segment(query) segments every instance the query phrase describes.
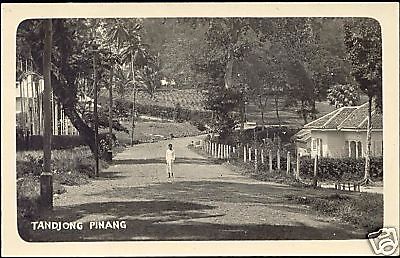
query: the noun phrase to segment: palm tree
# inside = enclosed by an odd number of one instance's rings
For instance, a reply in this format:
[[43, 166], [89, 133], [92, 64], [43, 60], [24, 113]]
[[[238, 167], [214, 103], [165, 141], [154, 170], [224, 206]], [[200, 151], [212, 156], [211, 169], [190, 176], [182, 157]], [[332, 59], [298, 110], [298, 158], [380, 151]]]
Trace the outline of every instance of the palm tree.
[[147, 56], [145, 48], [141, 43], [141, 37], [139, 33], [141, 26], [136, 20], [128, 20], [114, 19], [114, 23], [110, 23], [113, 27], [109, 30], [108, 37], [109, 35], [109, 40], [116, 43], [117, 51], [121, 58], [122, 63], [130, 65], [130, 74], [131, 80], [128, 84], [132, 85], [132, 110], [131, 121], [132, 125], [131, 134], [131, 145], [133, 145], [133, 138], [135, 123], [135, 118], [136, 87], [135, 68], [143, 67], [146, 62], [146, 56]]

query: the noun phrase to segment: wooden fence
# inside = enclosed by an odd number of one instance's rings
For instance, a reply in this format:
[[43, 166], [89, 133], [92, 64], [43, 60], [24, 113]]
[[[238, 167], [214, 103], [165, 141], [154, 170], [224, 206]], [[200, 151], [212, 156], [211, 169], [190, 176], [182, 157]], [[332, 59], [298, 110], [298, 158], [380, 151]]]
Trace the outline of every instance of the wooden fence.
[[[275, 150], [263, 148], [255, 148], [247, 145], [238, 147], [239, 146], [232, 146], [210, 141], [202, 141], [200, 145], [207, 154], [214, 158], [228, 161], [232, 159], [236, 159], [241, 161], [244, 163], [250, 163], [254, 165], [254, 169], [258, 170], [261, 165], [268, 169], [269, 172], [278, 171], [284, 172], [285, 170], [287, 176], [292, 176], [299, 182], [316, 187], [318, 186], [318, 156], [314, 157], [313, 172], [313, 176], [311, 182], [305, 182], [300, 176], [301, 159], [300, 158], [300, 153], [294, 154], [289, 151], [284, 152], [284, 150], [278, 149]], [[359, 184], [355, 183], [341, 182], [335, 182], [335, 188], [339, 190], [348, 190], [352, 189], [355, 191], [360, 191]], [[286, 158], [286, 164], [282, 163], [282, 156]], [[273, 162], [275, 158], [275, 167]]]

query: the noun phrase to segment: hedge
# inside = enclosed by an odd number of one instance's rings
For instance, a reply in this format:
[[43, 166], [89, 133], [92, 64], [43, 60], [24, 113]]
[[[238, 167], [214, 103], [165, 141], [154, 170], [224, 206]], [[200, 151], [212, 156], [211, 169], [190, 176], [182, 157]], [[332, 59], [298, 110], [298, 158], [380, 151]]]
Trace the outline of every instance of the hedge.
[[[83, 138], [79, 135], [53, 135], [51, 139], [52, 149], [64, 149], [77, 147], [85, 144]], [[28, 137], [30, 138], [17, 137], [16, 142], [17, 150], [39, 150], [43, 149], [43, 135], [33, 135]]]
[[[51, 141], [52, 149], [69, 149], [80, 146], [86, 145], [86, 144], [82, 136], [78, 135], [52, 135]], [[26, 139], [21, 136], [16, 138], [16, 144], [17, 150], [43, 150], [43, 135], [33, 135]], [[107, 133], [100, 133], [99, 136], [99, 143], [101, 143], [102, 139], [107, 139]], [[115, 143], [116, 138], [114, 134], [113, 134], [112, 138]]]
[[[363, 158], [358, 159], [352, 158], [320, 158], [318, 161], [318, 178], [321, 180], [358, 180], [363, 179], [365, 167], [365, 159]], [[301, 157], [300, 162], [300, 177], [312, 179], [314, 173], [314, 160], [309, 157]], [[371, 157], [371, 167], [370, 174], [371, 178], [381, 181], [383, 178], [383, 157]], [[258, 157], [258, 168], [259, 172], [269, 173], [269, 168], [268, 153], [264, 151], [264, 164], [261, 163], [260, 157]], [[281, 171], [286, 171], [287, 162], [286, 161], [286, 156], [281, 154], [280, 161], [280, 167]], [[273, 153], [273, 157], [272, 164], [273, 170], [277, 170], [277, 162], [276, 153]], [[296, 160], [293, 156], [291, 159], [291, 175], [296, 167]], [[242, 155], [240, 158], [236, 157], [239, 162], [243, 161]], [[254, 155], [252, 158], [252, 162], [246, 164], [254, 164]]]
[[[364, 177], [365, 162], [364, 158], [357, 159], [353, 158], [320, 158], [318, 161], [318, 169], [317, 171], [319, 179], [336, 180], [351, 180], [360, 179]], [[371, 157], [371, 167], [370, 174], [371, 178], [382, 180], [383, 176], [383, 157]], [[309, 178], [313, 177], [314, 169], [314, 159], [305, 157], [301, 158], [300, 169], [301, 176], [309, 177]]]
[[[141, 114], [145, 114], [151, 116], [159, 117], [164, 119], [168, 119], [175, 120], [179, 122], [187, 121], [191, 123], [196, 126], [199, 130], [203, 131], [206, 129], [205, 126], [211, 118], [212, 114], [210, 111], [200, 110], [193, 110], [182, 108], [179, 104], [175, 107], [171, 107], [154, 105], [145, 105], [136, 103], [135, 107], [137, 112]], [[121, 115], [127, 117], [130, 115], [132, 104], [130, 101], [120, 100], [115, 101], [116, 112]]]

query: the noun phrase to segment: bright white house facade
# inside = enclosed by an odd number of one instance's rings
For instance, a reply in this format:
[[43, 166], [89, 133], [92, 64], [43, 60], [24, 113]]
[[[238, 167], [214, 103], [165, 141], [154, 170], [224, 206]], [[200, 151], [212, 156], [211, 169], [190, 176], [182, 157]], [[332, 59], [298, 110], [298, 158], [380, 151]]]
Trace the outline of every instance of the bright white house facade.
[[[16, 90], [15, 94], [16, 98], [16, 106], [17, 126], [22, 130], [24, 134], [33, 135], [39, 135], [43, 134], [43, 107], [42, 107], [44, 83], [42, 76], [36, 73], [27, 71], [20, 74], [20, 75], [16, 83]], [[59, 102], [54, 97], [52, 93], [51, 97], [52, 117], [52, 131], [53, 135], [74, 135], [78, 134], [78, 130], [73, 126], [71, 122], [65, 114], [63, 109]]]
[[[343, 107], [333, 111], [305, 125], [295, 136], [296, 146], [297, 150], [300, 155], [309, 155], [312, 157], [318, 156], [323, 157], [342, 158], [346, 157], [359, 158], [364, 157], [366, 152], [366, 146], [368, 107], [368, 102], [362, 105], [351, 107]], [[373, 108], [372, 117], [371, 152], [371, 156], [382, 156], [383, 152], [383, 131], [382, 114]]]

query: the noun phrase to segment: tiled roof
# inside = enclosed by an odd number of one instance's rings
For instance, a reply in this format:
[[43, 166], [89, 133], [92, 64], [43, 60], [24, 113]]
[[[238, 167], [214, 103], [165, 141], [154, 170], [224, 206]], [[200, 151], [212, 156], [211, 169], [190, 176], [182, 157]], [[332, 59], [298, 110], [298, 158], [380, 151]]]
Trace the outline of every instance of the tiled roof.
[[335, 110], [331, 112], [309, 123], [304, 126], [304, 128], [320, 128], [324, 126], [335, 114], [339, 112], [339, 110]]
[[307, 141], [311, 136], [311, 130], [309, 129], [303, 129], [301, 130], [294, 135], [293, 134], [292, 139], [297, 140], [295, 141], [307, 142]]
[[[343, 107], [333, 111], [322, 117], [305, 125], [304, 128], [311, 129], [366, 129], [367, 125], [368, 109], [368, 102], [362, 105], [353, 107]], [[382, 114], [377, 111], [373, 109], [372, 114], [372, 129], [382, 129], [383, 127]]]
[[[341, 123], [340, 128], [344, 129], [366, 129], [367, 127], [368, 106], [367, 102], [359, 107]], [[373, 108], [372, 111], [372, 118], [371, 120], [373, 129], [382, 129], [383, 125], [382, 114]]]

